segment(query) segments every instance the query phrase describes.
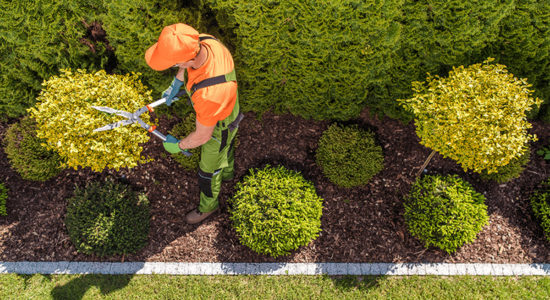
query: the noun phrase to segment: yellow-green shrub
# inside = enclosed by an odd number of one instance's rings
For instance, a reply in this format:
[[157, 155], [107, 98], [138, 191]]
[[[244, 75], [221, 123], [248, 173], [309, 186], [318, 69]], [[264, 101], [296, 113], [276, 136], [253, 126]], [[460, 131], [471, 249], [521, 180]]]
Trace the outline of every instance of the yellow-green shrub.
[[[148, 133], [137, 124], [119, 127], [109, 131], [93, 132], [94, 129], [123, 119], [122, 117], [100, 112], [90, 106], [106, 106], [125, 111], [132, 112], [151, 102], [150, 92], [141, 83], [138, 79], [138, 74], [126, 75], [108, 75], [104, 70], [91, 74], [81, 70], [74, 72], [70, 70], [62, 70], [62, 74], [54, 77], [43, 83], [44, 87], [38, 98], [36, 107], [29, 109], [31, 115], [37, 122], [37, 136], [46, 139], [47, 148], [56, 150], [66, 161], [66, 165], [73, 168], [82, 167], [89, 167], [98, 172], [106, 168], [118, 169], [122, 167], [131, 168], [148, 160], [140, 155], [143, 149], [141, 145], [149, 140]], [[143, 113], [142, 118], [145, 122], [149, 122], [149, 116]]]
[[540, 106], [542, 100], [531, 97], [530, 85], [523, 79], [518, 79], [508, 72], [504, 65], [489, 63], [493, 60], [490, 58], [482, 64], [475, 64], [466, 68], [462, 66], [453, 69], [446, 78], [429, 75], [426, 82], [413, 82], [414, 98], [399, 101], [415, 115], [416, 133], [421, 139], [421, 143], [447, 157], [454, 159], [466, 170], [471, 169], [477, 173], [485, 170], [489, 173], [496, 172], [499, 168], [508, 164], [511, 160], [524, 154], [530, 141], [536, 140], [536, 136], [526, 133], [531, 126], [527, 121], [526, 114], [534, 106]]

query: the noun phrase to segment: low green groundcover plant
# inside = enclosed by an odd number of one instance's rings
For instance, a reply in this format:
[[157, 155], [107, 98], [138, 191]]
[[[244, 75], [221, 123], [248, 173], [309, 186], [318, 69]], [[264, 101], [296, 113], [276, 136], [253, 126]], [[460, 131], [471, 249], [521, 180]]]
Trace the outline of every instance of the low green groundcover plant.
[[8, 195], [7, 194], [8, 190], [7, 189], [3, 183], [0, 183], [0, 216], [7, 216], [6, 203]]
[[485, 180], [492, 180], [501, 183], [507, 182], [513, 179], [518, 178], [525, 168], [530, 159], [530, 148], [529, 146], [525, 153], [522, 154], [518, 157], [512, 159], [508, 164], [504, 166], [498, 167], [496, 173], [489, 173], [484, 169], [480, 174], [481, 178]]
[[24, 180], [45, 181], [59, 174], [62, 169], [62, 159], [55, 151], [46, 149], [43, 145], [45, 140], [37, 137], [36, 132], [36, 123], [30, 118], [25, 116], [20, 122], [12, 124], [8, 129], [4, 138], [4, 149], [11, 165], [21, 176]]
[[550, 177], [542, 183], [542, 188], [538, 190], [532, 195], [531, 199], [531, 203], [532, 207], [535, 217], [539, 220], [542, 227], [547, 240], [550, 241]]
[[317, 163], [321, 168], [326, 177], [335, 184], [345, 187], [352, 187], [366, 184], [371, 178], [383, 169], [383, 165], [384, 159], [382, 149], [376, 142], [372, 132], [361, 129], [357, 125], [347, 126], [341, 126], [333, 124], [324, 132], [320, 140], [316, 155]]
[[476, 236], [488, 222], [487, 207], [484, 203], [485, 197], [481, 194], [476, 192], [470, 184], [455, 175], [436, 175], [432, 176], [428, 175], [421, 178], [416, 181], [404, 202], [405, 210], [405, 220], [411, 234], [425, 243], [425, 247], [435, 246], [449, 253], [454, 252], [465, 243], [469, 243], [475, 240]]
[[103, 182], [92, 182], [83, 189], [77, 188], [73, 197], [68, 200], [67, 212], [65, 223], [72, 241], [78, 251], [87, 254], [95, 254], [99, 256], [133, 253], [146, 246], [149, 229], [149, 203], [145, 195], [134, 192], [126, 185], [107, 180]]
[[300, 173], [287, 169], [282, 166], [274, 167], [268, 165], [262, 169], [253, 169], [243, 180], [237, 184], [235, 194], [230, 201], [230, 218], [242, 244], [246, 245], [257, 253], [269, 255], [275, 257], [288, 254], [299, 247], [304, 246], [317, 237], [320, 231], [323, 199], [318, 196], [312, 183], [304, 179]]
[[536, 152], [538, 155], [543, 157], [546, 161], [550, 161], [550, 139], [548, 143], [546, 146], [544, 146]]

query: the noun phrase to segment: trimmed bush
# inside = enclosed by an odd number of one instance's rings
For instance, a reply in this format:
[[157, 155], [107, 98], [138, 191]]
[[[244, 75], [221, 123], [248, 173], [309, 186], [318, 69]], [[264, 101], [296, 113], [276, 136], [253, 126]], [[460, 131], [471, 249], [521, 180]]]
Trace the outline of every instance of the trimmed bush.
[[[187, 150], [193, 154], [193, 155], [189, 157], [185, 156], [183, 153], [171, 154], [172, 158], [177, 162], [185, 169], [189, 171], [197, 171], [200, 159], [201, 153], [201, 146], [193, 149]], [[175, 126], [169, 133], [179, 139], [183, 138], [195, 130], [196, 124], [196, 117], [194, 113], [190, 113], [184, 117], [182, 121]]]
[[289, 112], [306, 118], [346, 120], [357, 116], [366, 103], [370, 88], [385, 82], [387, 72], [392, 65], [391, 56], [398, 44], [401, 26], [396, 20], [401, 13], [402, 0], [372, 1], [316, 1], [308, 0], [266, 1], [208, 0], [217, 14], [218, 23], [223, 30], [234, 33], [235, 57], [239, 82], [239, 92], [243, 99], [243, 109], [263, 112], [272, 108], [278, 112]]
[[242, 244], [250, 248], [255, 252], [275, 257], [286, 255], [300, 247], [308, 244], [317, 237], [320, 231], [323, 199], [318, 196], [312, 183], [305, 180], [301, 174], [287, 169], [281, 166], [277, 167], [268, 166], [262, 169], [251, 170], [250, 174], [245, 177], [243, 181], [237, 184], [235, 194], [229, 202], [230, 206], [229, 210], [230, 218]]
[[46, 149], [43, 145], [45, 140], [37, 137], [36, 132], [36, 124], [33, 119], [26, 117], [11, 125], [6, 132], [3, 142], [5, 151], [11, 165], [20, 175], [24, 180], [45, 181], [58, 175], [63, 170], [62, 165], [62, 160], [58, 153], [54, 151]]
[[[27, 108], [32, 106], [41, 88], [42, 81], [58, 73], [60, 68], [78, 68], [92, 70], [98, 70], [106, 67], [110, 61], [105, 42], [99, 41], [92, 41], [87, 38], [87, 29], [84, 23], [95, 20], [98, 13], [102, 12], [102, 1], [98, 0], [53, 1], [47, 0], [0, 0], [1, 17], [0, 28], [0, 55], [1, 59], [0, 67], [0, 119], [6, 117], [18, 117], [24, 115]], [[95, 50], [91, 51], [88, 45], [92, 45]]]
[[87, 185], [85, 189], [76, 188], [73, 198], [68, 199], [67, 213], [65, 223], [71, 239], [77, 250], [82, 253], [103, 256], [134, 253], [146, 245], [149, 228], [149, 203], [146, 196], [132, 191], [129, 186], [109, 181], [104, 182], [94, 182]]
[[531, 197], [531, 205], [535, 216], [540, 223], [546, 238], [550, 243], [550, 178], [542, 182], [541, 188], [535, 191]]
[[477, 235], [488, 222], [487, 207], [484, 203], [485, 197], [481, 194], [476, 192], [470, 184], [455, 175], [444, 176], [436, 175], [421, 177], [414, 183], [410, 192], [404, 201], [405, 211], [405, 221], [411, 234], [425, 243], [425, 247], [435, 246], [449, 253], [453, 253], [464, 244], [474, 241]]
[[7, 216], [6, 203], [8, 196], [8, 191], [4, 184], [2, 183], [0, 183], [0, 216]]
[[383, 169], [384, 159], [382, 149], [375, 141], [374, 133], [361, 129], [357, 125], [349, 126], [341, 126], [333, 124], [325, 131], [321, 137], [317, 151], [316, 156], [317, 163], [321, 168], [326, 177], [332, 182], [343, 187], [351, 187], [364, 185], [375, 175]]
[[[149, 140], [149, 134], [136, 123], [128, 126], [123, 126], [110, 130], [97, 132], [93, 129], [125, 119], [119, 116], [98, 111], [91, 106], [106, 106], [124, 111], [133, 112], [147, 104], [153, 102], [150, 93], [141, 83], [136, 74], [129, 75], [109, 75], [102, 71], [90, 74], [82, 70], [75, 71], [64, 70], [60, 76], [55, 76], [44, 83], [44, 88], [39, 97], [36, 107], [29, 110], [32, 116], [37, 122], [37, 136], [46, 139], [46, 148], [56, 150], [66, 161], [66, 165], [75, 169], [79, 167], [89, 167], [93, 170], [99, 172], [105, 168], [118, 169], [122, 167], [130, 168], [150, 160], [140, 155], [143, 149], [141, 145]], [[144, 122], [149, 123], [149, 114], [140, 115]]]
[[525, 168], [525, 167], [530, 160], [530, 151], [529, 146], [525, 153], [522, 154], [518, 157], [512, 159], [507, 165], [499, 167], [495, 173], [489, 173], [485, 170], [480, 173], [480, 177], [485, 180], [491, 180], [496, 182], [501, 183], [507, 182], [513, 179], [518, 178]]
[[527, 151], [528, 143], [536, 139], [534, 135], [528, 134], [528, 129], [533, 126], [527, 121], [526, 112], [541, 104], [542, 100], [530, 97], [532, 93], [525, 79], [518, 79], [508, 72], [505, 66], [498, 64], [491, 64], [492, 59], [488, 59], [482, 64], [475, 64], [465, 68], [461, 66], [452, 70], [447, 77], [429, 76], [425, 82], [413, 82], [414, 98], [398, 101], [415, 115], [416, 134], [421, 138], [421, 144], [438, 152], [442, 155], [458, 162], [465, 171], [469, 169], [479, 173], [485, 170], [490, 174], [496, 172], [498, 168], [509, 164], [511, 160]]

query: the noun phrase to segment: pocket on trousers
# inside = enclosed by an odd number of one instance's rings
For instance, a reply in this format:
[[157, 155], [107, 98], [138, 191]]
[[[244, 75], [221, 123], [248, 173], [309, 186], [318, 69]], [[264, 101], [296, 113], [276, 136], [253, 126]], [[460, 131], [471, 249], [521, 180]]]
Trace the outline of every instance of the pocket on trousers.
[[205, 196], [209, 197], [213, 197], [212, 190], [212, 186], [211, 182], [212, 182], [213, 173], [208, 173], [203, 171], [199, 169], [198, 176], [199, 174], [199, 186], [200, 190]]

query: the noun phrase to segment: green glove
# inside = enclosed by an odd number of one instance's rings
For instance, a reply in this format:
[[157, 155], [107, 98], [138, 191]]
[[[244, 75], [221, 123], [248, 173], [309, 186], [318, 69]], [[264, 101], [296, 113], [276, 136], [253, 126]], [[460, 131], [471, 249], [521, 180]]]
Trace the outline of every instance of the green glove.
[[182, 153], [187, 156], [191, 156], [193, 154], [192, 153], [186, 150], [179, 147], [179, 140], [173, 136], [172, 135], [168, 135], [167, 134], [166, 139], [163, 143], [163, 145], [166, 151], [172, 154], [181, 153]]
[[162, 97], [167, 99], [166, 100], [166, 105], [170, 106], [171, 105], [173, 101], [178, 100], [177, 95], [179, 91], [183, 84], [183, 82], [174, 77], [174, 78], [170, 86], [163, 92]]
[[163, 143], [163, 145], [166, 151], [173, 154], [178, 153], [184, 151], [184, 150], [179, 147], [179, 140], [173, 136], [172, 135], [168, 135], [167, 134], [166, 139]]

